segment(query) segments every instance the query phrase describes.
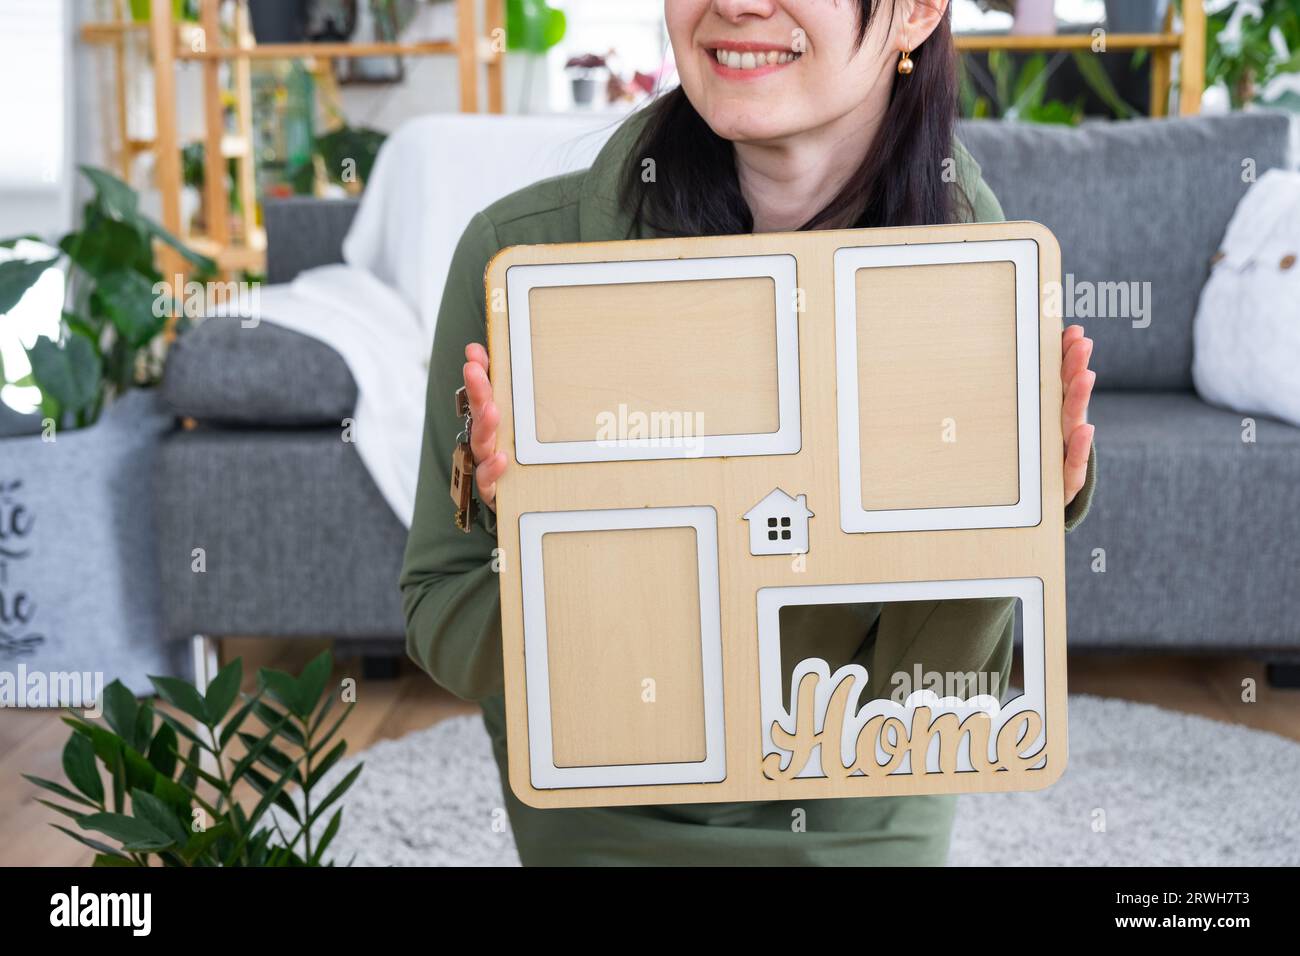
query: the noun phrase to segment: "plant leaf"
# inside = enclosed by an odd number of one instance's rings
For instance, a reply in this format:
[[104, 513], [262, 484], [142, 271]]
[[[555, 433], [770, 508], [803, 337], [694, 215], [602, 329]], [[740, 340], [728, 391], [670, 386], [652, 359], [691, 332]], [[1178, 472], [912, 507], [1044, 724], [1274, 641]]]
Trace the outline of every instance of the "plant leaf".
[[84, 735], [74, 733], [69, 738], [62, 752], [62, 762], [64, 773], [72, 784], [83, 794], [98, 805], [102, 804], [105, 792], [96, 761], [94, 745]]
[[[261, 794], [268, 792], [274, 785], [274, 781], [254, 768], [249, 768], [245, 775], [253, 787]], [[301, 824], [300, 814], [290, 795], [282, 790], [275, 798], [275, 805], [281, 808], [297, 823]]]
[[189, 834], [168, 805], [152, 794], [139, 789], [133, 789], [131, 793], [132, 809], [135, 819], [146, 822], [167, 836], [175, 844], [183, 845], [188, 842]]
[[343, 808], [339, 808], [332, 817], [311, 856], [309, 862], [316, 865], [320, 864], [329, 845], [340, 830]]
[[237, 698], [242, 680], [242, 659], [236, 658], [218, 672], [209, 685], [205, 697], [205, 709], [212, 723], [221, 723]]
[[178, 737], [175, 731], [169, 724], [161, 723], [148, 749], [147, 760], [154, 768], [158, 774], [170, 780], [175, 771], [177, 760]]
[[333, 668], [332, 654], [328, 651], [324, 651], [307, 664], [302, 671], [297, 681], [298, 687], [297, 693], [300, 710], [297, 715], [300, 719], [307, 720], [316, 709], [330, 679]]
[[340, 741], [326, 756], [319, 765], [313, 768], [307, 779], [306, 788], [309, 790], [315, 787], [334, 764], [345, 754], [347, 747], [346, 741]]
[[86, 165], [79, 165], [79, 169], [90, 181], [95, 190], [95, 200], [104, 214], [112, 218], [131, 223], [139, 222], [138, 207], [138, 196], [132, 188], [120, 179], [107, 171]]
[[104, 717], [109, 726], [123, 739], [134, 745], [136, 730], [135, 724], [138, 707], [134, 694], [119, 680], [114, 680], [104, 689]]
[[0, 263], [0, 315], [6, 314], [13, 309], [31, 287], [38, 281], [45, 271], [57, 263], [58, 257], [48, 259], [31, 261], [19, 259], [10, 259]]
[[299, 681], [285, 672], [269, 668], [260, 668], [259, 673], [259, 680], [261, 684], [270, 694], [276, 700], [292, 713], [300, 717], [305, 717], [301, 712], [300, 690]]
[[55, 794], [65, 799], [87, 807], [98, 809], [96, 804], [59, 783], [32, 775], [23, 773], [22, 777], [38, 787]]
[[187, 681], [172, 677], [151, 675], [150, 679], [158, 693], [165, 701], [207, 726], [211, 724], [204, 699], [193, 685]]
[[98, 278], [92, 297], [93, 302], [104, 311], [118, 332], [130, 347], [139, 348], [147, 344], [162, 331], [166, 323], [166, 313], [156, 314], [155, 304], [158, 298], [154, 292], [155, 284], [147, 277], [132, 269], [119, 268]]
[[121, 842], [125, 850], [155, 851], [171, 847], [174, 841], [150, 822], [119, 813], [98, 813], [85, 816], [79, 822], [84, 829], [97, 831]]
[[1115, 88], [1098, 57], [1076, 49], [1072, 54], [1075, 64], [1088, 86], [1112, 111], [1119, 118], [1130, 118], [1137, 115], [1137, 110], [1125, 101]]
[[62, 832], [78, 842], [107, 856], [112, 856], [127, 859], [114, 847], [58, 824], [50, 824], [53, 828]]
[[200, 745], [195, 741], [191, 747], [188, 757], [184, 759], [184, 769], [177, 782], [184, 790], [193, 791], [197, 783], [198, 775], [196, 771], [199, 766], [201, 755]]
[[307, 823], [308, 827], [332, 804], [340, 798], [355, 781], [360, 774], [364, 766], [364, 762], [354, 767], [330, 792], [320, 804], [313, 808]]
[[65, 412], [75, 413], [89, 407], [98, 397], [101, 380], [101, 367], [93, 347], [83, 336], [73, 335], [62, 346], [46, 336], [39, 337], [27, 352], [34, 379], [44, 395], [56, 400]]

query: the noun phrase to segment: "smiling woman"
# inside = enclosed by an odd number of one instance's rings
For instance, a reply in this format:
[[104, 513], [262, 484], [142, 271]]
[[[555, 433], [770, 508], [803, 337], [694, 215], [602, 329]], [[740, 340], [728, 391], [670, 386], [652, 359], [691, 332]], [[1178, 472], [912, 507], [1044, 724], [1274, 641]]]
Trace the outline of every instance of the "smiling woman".
[[[948, 0], [665, 0], [665, 17], [681, 84], [623, 123], [589, 170], [535, 184], [493, 204], [472, 219], [451, 262], [431, 359], [420, 483], [401, 581], [410, 655], [440, 683], [460, 696], [480, 701], [504, 781], [508, 772], [495, 505], [496, 483], [513, 463], [496, 446], [500, 414], [487, 373], [485, 267], [502, 248], [519, 245], [1002, 220], [1002, 211], [972, 158], [954, 138], [957, 81]], [[503, 790], [521, 858], [527, 864], [943, 864], [946, 856], [955, 798], [943, 796], [540, 810], [521, 804], [507, 783]], [[900, 603], [809, 608], [783, 634], [810, 656], [868, 665], [881, 676], [932, 669], [997, 674], [1004, 689], [1013, 653], [1014, 601], [995, 598], [962, 601], [954, 614], [927, 615]], [[1063, 338], [1066, 528], [1080, 522], [1092, 495], [1089, 341], [1074, 327]], [[468, 438], [481, 510], [464, 535], [454, 526], [446, 494], [464, 419], [449, 414], [450, 398], [463, 383], [474, 425]], [[598, 357], [603, 315], [583, 329], [575, 311], [565, 307], [556, 326], [579, 359], [562, 367], [576, 407], [585, 385], [597, 389], [609, 378]], [[653, 313], [638, 328], [650, 343], [665, 333]], [[542, 355], [557, 344], [535, 329], [532, 349]], [[798, 359], [797, 340], [776, 349], [776, 361]], [[625, 329], [639, 320], [630, 308], [616, 317]], [[720, 350], [692, 342], [725, 367]], [[582, 646], [604, 647], [593, 627]], [[726, 393], [717, 383], [691, 383]]]

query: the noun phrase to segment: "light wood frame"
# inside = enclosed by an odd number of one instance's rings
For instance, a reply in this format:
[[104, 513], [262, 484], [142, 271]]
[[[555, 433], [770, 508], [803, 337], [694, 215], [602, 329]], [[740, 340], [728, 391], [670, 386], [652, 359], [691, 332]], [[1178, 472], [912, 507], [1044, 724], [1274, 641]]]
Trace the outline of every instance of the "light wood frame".
[[[1051, 296], [1041, 298], [1036, 344], [1038, 407], [1034, 422], [1039, 444], [1042, 518], [1035, 526], [923, 532], [843, 533], [838, 518], [835, 316], [835, 256], [839, 249], [933, 244], [1031, 241], [1040, 292], [1060, 282], [1060, 250], [1048, 229], [1033, 223], [981, 224], [506, 248], [492, 260], [485, 275], [492, 382], [501, 417], [497, 446], [511, 461], [497, 493], [498, 544], [501, 550], [501, 612], [511, 788], [529, 806], [548, 807], [787, 799], [1043, 788], [1056, 780], [1066, 760], [1065, 599], [1060, 415], [1051, 411], [1061, 406], [1059, 308]], [[801, 448], [793, 455], [525, 465], [516, 459], [508, 276], [512, 268], [571, 263], [675, 260], [793, 254], [803, 308], [799, 322]], [[725, 730], [726, 777], [722, 782], [546, 788], [535, 787], [530, 767], [529, 688], [519, 531], [523, 515], [557, 511], [710, 506], [717, 513]], [[775, 780], [765, 772], [760, 692], [758, 593], [767, 588], [985, 581], [1041, 581], [1045, 740], [1033, 766], [1013, 766], [995, 773], [938, 773]], [[751, 556], [744, 514], [776, 486], [793, 495], [806, 493], [812, 512], [808, 554], [792, 557]], [[707, 374], [707, 356], [701, 356], [701, 374]]]

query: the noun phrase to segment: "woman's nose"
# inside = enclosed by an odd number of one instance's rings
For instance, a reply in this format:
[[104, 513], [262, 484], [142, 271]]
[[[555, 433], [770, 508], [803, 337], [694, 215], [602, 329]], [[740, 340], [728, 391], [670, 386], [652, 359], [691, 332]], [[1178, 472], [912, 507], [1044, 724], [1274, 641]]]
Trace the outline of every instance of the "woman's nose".
[[741, 23], [747, 16], [762, 19], [770, 18], [775, 12], [777, 7], [775, 0], [714, 0], [713, 5], [715, 11], [721, 18], [733, 23]]

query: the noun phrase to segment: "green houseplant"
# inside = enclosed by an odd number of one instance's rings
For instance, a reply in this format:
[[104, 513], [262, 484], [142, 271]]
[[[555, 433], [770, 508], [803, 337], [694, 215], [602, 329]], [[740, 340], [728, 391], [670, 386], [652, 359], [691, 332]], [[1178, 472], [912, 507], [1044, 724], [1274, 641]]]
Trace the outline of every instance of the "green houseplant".
[[[159, 340], [166, 327], [170, 309], [159, 309], [157, 285], [164, 279], [154, 263], [155, 240], [176, 250], [193, 265], [195, 279], [208, 279], [216, 269], [213, 261], [190, 250], [176, 237], [140, 212], [137, 194], [126, 184], [106, 171], [83, 165], [80, 169], [94, 187], [94, 197], [84, 205], [82, 225], [57, 241], [58, 255], [34, 261], [11, 259], [0, 263], [0, 315], [7, 313], [46, 270], [66, 260], [66, 289], [59, 339], [40, 337], [27, 352], [31, 367], [30, 383], [41, 390], [41, 414], [61, 426], [83, 427], [97, 420], [107, 401], [136, 385], [153, 385], [161, 374], [162, 357]], [[0, 241], [9, 249], [28, 236]]]
[[[256, 693], [241, 695], [242, 660], [234, 660], [220, 671], [203, 694], [187, 681], [168, 677], [152, 677], [158, 696], [195, 724], [156, 709], [150, 700], [141, 703], [118, 681], [107, 686], [102, 700], [104, 724], [92, 723], [73, 713], [63, 719], [73, 729], [62, 754], [63, 771], [70, 786], [28, 774], [25, 779], [63, 801], [39, 801], [73, 821], [77, 829], [53, 823], [62, 833], [95, 851], [95, 866], [331, 866], [325, 854], [342, 826], [343, 808], [334, 806], [357, 779], [363, 765], [355, 766], [322, 797], [318, 795], [322, 779], [346, 753], [346, 741], [334, 739], [355, 703], [333, 712], [337, 694], [329, 688], [333, 658], [327, 651], [310, 662], [298, 677], [272, 669], [260, 669]], [[236, 787], [251, 785], [258, 801], [248, 810], [237, 800]], [[298, 801], [291, 798], [290, 787], [297, 787]]]
[[[1300, 0], [1258, 0], [1254, 2], [1239, 0], [1219, 0], [1207, 6], [1207, 41], [1206, 88], [1222, 85], [1227, 91], [1232, 108], [1240, 109], [1254, 102], [1265, 87], [1279, 76], [1300, 72]], [[1294, 109], [1300, 108], [1300, 93], [1290, 92], [1278, 97], [1270, 103]]]

